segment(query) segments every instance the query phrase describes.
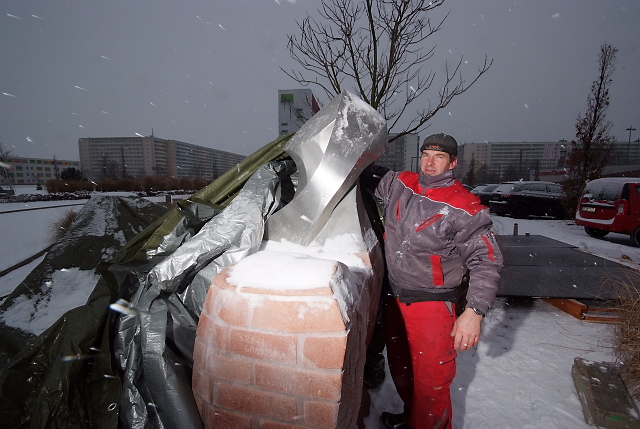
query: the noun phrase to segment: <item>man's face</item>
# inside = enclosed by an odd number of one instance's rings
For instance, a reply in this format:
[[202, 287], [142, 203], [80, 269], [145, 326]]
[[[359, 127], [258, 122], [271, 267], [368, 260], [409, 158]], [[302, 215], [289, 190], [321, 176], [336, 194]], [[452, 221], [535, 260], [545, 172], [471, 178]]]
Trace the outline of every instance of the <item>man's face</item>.
[[451, 156], [447, 153], [439, 151], [429, 150], [424, 150], [421, 155], [420, 162], [420, 168], [422, 173], [429, 176], [435, 176], [443, 173], [456, 167], [457, 163], [457, 157], [451, 160]]

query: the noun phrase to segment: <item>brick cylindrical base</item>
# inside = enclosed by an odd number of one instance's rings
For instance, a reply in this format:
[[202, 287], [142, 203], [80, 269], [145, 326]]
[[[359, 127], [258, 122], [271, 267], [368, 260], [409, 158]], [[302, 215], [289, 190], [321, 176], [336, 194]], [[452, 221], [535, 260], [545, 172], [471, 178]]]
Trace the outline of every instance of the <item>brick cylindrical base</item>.
[[[285, 429], [290, 428], [356, 428], [362, 392], [362, 380], [368, 332], [373, 325], [382, 274], [370, 269], [368, 275], [350, 275], [349, 268], [336, 261], [333, 275], [324, 282], [326, 286], [310, 289], [241, 288], [228, 283], [229, 267], [215, 277], [209, 290], [198, 327], [194, 355], [193, 389], [201, 416], [207, 428]], [[369, 254], [363, 256], [370, 268]]]

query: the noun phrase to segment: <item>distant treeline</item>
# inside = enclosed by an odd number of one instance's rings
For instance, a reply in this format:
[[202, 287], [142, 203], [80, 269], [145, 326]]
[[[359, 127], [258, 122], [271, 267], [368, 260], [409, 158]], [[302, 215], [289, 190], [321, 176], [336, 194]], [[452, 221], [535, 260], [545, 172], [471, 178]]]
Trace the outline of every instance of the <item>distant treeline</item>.
[[45, 187], [49, 193], [75, 192], [84, 191], [115, 192], [117, 191], [132, 192], [143, 192], [151, 195], [158, 192], [179, 190], [188, 191], [196, 191], [201, 189], [208, 185], [211, 181], [207, 179], [199, 179], [149, 176], [142, 178], [134, 178], [104, 179], [96, 182], [84, 180], [67, 180], [53, 179], [45, 181]]

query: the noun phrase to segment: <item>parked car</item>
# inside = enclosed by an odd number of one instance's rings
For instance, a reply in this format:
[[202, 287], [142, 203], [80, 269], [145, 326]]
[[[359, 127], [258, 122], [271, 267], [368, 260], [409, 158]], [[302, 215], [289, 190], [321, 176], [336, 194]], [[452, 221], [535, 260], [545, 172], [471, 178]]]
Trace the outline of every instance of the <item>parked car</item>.
[[488, 205], [493, 212], [499, 215], [509, 215], [515, 218], [524, 218], [532, 215], [537, 216], [550, 216], [563, 219], [567, 217], [567, 213], [562, 204], [563, 191], [560, 185], [554, 182], [532, 181], [518, 181], [500, 184], [493, 191]]
[[12, 189], [5, 189], [0, 186], [0, 195], [4, 195], [9, 196], [15, 195], [15, 191]]
[[469, 191], [475, 195], [480, 190], [486, 186], [485, 184], [480, 184], [482, 185], [477, 185]]
[[477, 196], [480, 200], [483, 205], [487, 205], [492, 196], [493, 190], [499, 186], [499, 184], [488, 184], [484, 185], [480, 185], [474, 188], [471, 192]]
[[578, 204], [575, 219], [576, 224], [584, 227], [586, 233], [592, 237], [599, 238], [606, 236], [610, 232], [614, 232], [629, 235], [636, 246], [640, 246], [640, 178], [619, 178], [604, 178], [592, 180], [586, 185]]

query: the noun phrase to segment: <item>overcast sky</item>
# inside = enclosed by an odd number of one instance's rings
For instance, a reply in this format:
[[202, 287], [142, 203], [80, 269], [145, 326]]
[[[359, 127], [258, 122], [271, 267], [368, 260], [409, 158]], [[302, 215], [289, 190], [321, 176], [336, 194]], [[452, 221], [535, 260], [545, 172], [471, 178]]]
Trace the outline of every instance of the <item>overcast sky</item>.
[[[17, 156], [79, 160], [77, 140], [84, 137], [154, 135], [247, 155], [277, 137], [277, 90], [299, 87], [278, 68], [296, 68], [287, 51], [287, 34], [299, 34], [296, 22], [316, 12], [320, 0], [209, 0], [173, 1], [3, 0], [0, 4], [0, 140]], [[455, 63], [464, 54], [464, 76], [470, 78], [486, 56], [495, 61], [488, 73], [432, 120], [430, 128], [420, 134], [422, 138], [433, 132], [447, 132], [460, 142], [555, 141], [574, 138], [576, 117], [585, 110], [591, 83], [597, 78], [597, 60], [600, 47], [605, 41], [619, 49], [617, 69], [614, 73], [608, 119], [614, 123], [612, 133], [618, 140], [629, 141], [629, 126], [639, 129], [631, 133], [632, 142], [640, 136], [640, 0], [449, 0], [434, 12], [434, 19], [451, 10], [443, 31], [429, 40], [437, 45], [435, 58], [424, 67], [441, 75], [446, 61]], [[322, 93], [315, 91], [322, 104], [327, 102]]]

